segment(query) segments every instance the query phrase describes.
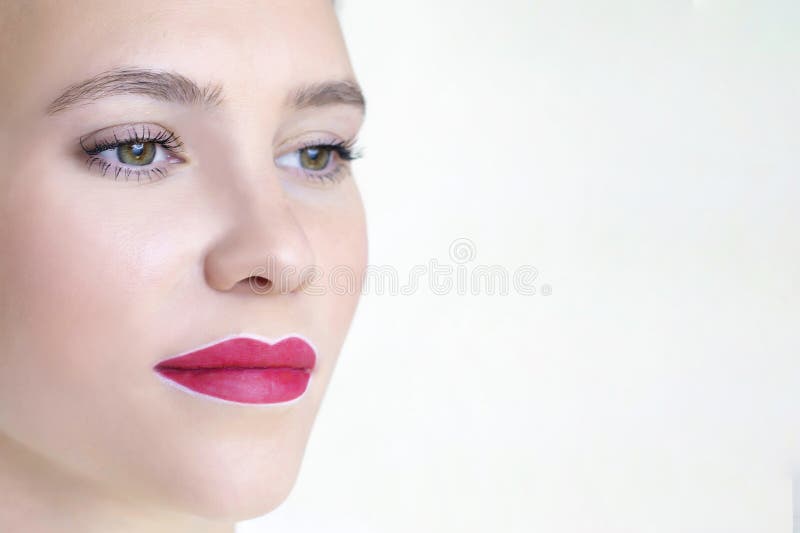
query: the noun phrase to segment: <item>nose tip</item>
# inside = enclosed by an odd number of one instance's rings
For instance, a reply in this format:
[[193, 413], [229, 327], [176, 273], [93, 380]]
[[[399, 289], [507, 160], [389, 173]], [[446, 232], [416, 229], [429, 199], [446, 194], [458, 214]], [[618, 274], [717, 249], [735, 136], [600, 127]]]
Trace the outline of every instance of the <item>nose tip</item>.
[[286, 205], [271, 205], [269, 210], [261, 209], [254, 215], [240, 217], [239, 222], [223, 235], [208, 252], [205, 261], [205, 274], [208, 285], [218, 291], [253, 294], [283, 294], [296, 292], [302, 288], [307, 279], [308, 267], [313, 264], [314, 254], [304, 229]]

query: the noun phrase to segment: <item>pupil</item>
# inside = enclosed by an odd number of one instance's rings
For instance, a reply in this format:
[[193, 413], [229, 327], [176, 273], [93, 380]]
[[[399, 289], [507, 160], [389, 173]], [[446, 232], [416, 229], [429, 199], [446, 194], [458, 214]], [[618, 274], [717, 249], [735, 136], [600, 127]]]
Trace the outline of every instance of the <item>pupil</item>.
[[132, 150], [135, 156], [140, 156], [144, 151], [144, 146], [143, 142], [138, 144], [133, 144], [132, 146]]

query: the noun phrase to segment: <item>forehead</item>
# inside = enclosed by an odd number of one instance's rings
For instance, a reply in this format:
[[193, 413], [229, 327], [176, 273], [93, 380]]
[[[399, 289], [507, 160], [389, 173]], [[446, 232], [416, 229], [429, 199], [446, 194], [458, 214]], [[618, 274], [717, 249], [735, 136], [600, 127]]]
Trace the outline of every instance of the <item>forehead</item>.
[[72, 0], [68, 10], [58, 0], [35, 0], [4, 8], [2, 29], [6, 32], [5, 55], [0, 67], [26, 87], [52, 94], [52, 90], [121, 65], [139, 65], [184, 73], [201, 82], [212, 80], [223, 81], [228, 92], [234, 94], [284, 97], [289, 88], [323, 79], [351, 79], [353, 75], [332, 2], [328, 0], [269, 0], [220, 2], [199, 0], [139, 1], [134, 3], [92, 0]]

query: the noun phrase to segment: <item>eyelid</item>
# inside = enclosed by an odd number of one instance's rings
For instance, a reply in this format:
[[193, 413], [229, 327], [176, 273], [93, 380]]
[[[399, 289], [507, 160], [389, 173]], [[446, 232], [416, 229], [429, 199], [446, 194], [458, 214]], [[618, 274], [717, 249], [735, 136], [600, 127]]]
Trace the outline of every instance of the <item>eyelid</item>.
[[[182, 141], [172, 130], [156, 124], [148, 123], [129, 123], [105, 128], [81, 137], [79, 142], [84, 152], [88, 157], [86, 161], [87, 169], [91, 171], [96, 162], [103, 178], [111, 169], [116, 181], [123, 172], [128, 179], [134, 173], [137, 177], [137, 181], [141, 181], [143, 175], [147, 177], [149, 181], [153, 181], [154, 174], [158, 174], [162, 179], [168, 176], [168, 166], [157, 166], [157, 163], [169, 163], [176, 164], [187, 163], [186, 159], [178, 154], [184, 151]], [[118, 147], [140, 143], [155, 143], [157, 152], [163, 152], [163, 159], [157, 162], [152, 162], [147, 165], [127, 165], [119, 161], [113, 161], [102, 156], [102, 152], [115, 151]]]
[[[360, 156], [353, 148], [356, 138], [346, 141], [334, 136], [335, 137], [313, 137], [302, 140], [287, 141], [280, 146], [290, 145], [293, 149], [277, 150], [278, 155], [274, 160], [277, 166], [296, 174], [300, 174], [310, 181], [316, 183], [333, 183], [338, 182], [346, 176], [350, 161]], [[331, 152], [329, 165], [325, 169], [317, 170], [304, 168], [300, 162], [300, 155], [303, 150], [314, 147], [324, 149]], [[286, 164], [290, 156], [295, 164]]]
[[[82, 149], [88, 154], [92, 155], [121, 144], [130, 144], [138, 142], [155, 142], [167, 148], [173, 152], [180, 152], [184, 151], [183, 143], [173, 131], [160, 125], [149, 123], [127, 123], [102, 129], [83, 136], [79, 140]], [[86, 146], [87, 140], [92, 140], [91, 146]]]
[[[181, 154], [184, 150], [183, 143], [177, 135], [168, 128], [154, 123], [126, 123], [105, 128], [80, 137], [80, 146], [88, 157], [87, 166], [91, 170], [94, 163], [98, 161], [103, 177], [113, 166], [116, 180], [123, 171], [127, 177], [135, 173], [140, 180], [142, 175], [150, 177], [154, 172], [166, 178], [169, 166], [189, 162]], [[306, 169], [301, 165], [277, 165], [283, 168], [294, 168], [312, 181], [337, 181], [348, 167], [351, 160], [358, 158], [361, 155], [352, 149], [357, 139], [344, 140], [337, 135], [326, 132], [316, 132], [312, 134], [306, 133], [281, 143], [276, 151], [275, 162], [294, 154], [298, 158], [302, 150], [313, 147], [323, 148], [332, 152], [330, 166], [321, 170]], [[129, 166], [121, 161], [112, 161], [101, 156], [102, 152], [114, 150], [121, 146], [143, 143], [156, 143], [156, 150], [159, 144], [167, 156], [157, 163], [172, 163], [163, 167], [157, 167], [155, 160], [147, 165], [133, 165]]]

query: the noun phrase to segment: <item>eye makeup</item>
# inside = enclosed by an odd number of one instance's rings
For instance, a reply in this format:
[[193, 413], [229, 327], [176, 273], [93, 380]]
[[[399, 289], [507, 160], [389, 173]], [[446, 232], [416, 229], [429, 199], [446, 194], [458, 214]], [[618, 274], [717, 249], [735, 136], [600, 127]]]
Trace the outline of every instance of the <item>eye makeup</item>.
[[294, 174], [299, 174], [310, 180], [321, 183], [341, 181], [345, 176], [350, 162], [360, 157], [360, 153], [353, 148], [357, 140], [345, 141], [334, 139], [317, 139], [303, 141], [289, 151], [275, 159], [276, 164]]
[[[114, 180], [130, 181], [134, 176], [137, 182], [159, 180], [167, 177], [171, 166], [187, 162], [180, 154], [185, 153], [186, 149], [183, 142], [175, 132], [155, 124], [126, 124], [109, 128], [80, 138], [79, 143], [87, 157], [86, 166], [89, 171], [98, 170], [103, 177], [113, 175]], [[350, 162], [360, 157], [360, 153], [353, 149], [356, 139], [346, 141], [333, 137], [318, 136], [294, 143], [274, 160], [277, 167], [295, 176], [323, 185], [336, 183], [346, 177]]]
[[[116, 181], [122, 174], [126, 182], [134, 175], [139, 182], [143, 177], [152, 182], [156, 175], [161, 178], [166, 177], [168, 170], [164, 165], [153, 165], [153, 163], [182, 163], [186, 161], [176, 155], [184, 150], [183, 143], [175, 133], [161, 126], [147, 124], [115, 126], [83, 137], [79, 141], [81, 147], [87, 156], [86, 165], [89, 171], [96, 164], [103, 177], [112, 172]], [[123, 159], [134, 159], [125, 166]]]

